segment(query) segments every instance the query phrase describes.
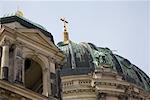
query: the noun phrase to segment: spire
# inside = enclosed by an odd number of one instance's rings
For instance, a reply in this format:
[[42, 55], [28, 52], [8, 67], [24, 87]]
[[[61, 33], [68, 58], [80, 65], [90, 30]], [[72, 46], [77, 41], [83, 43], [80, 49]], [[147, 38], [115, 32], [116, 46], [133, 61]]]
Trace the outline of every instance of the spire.
[[64, 39], [63, 43], [64, 41], [64, 44], [67, 44], [69, 41], [69, 35], [67, 31], [67, 23], [68, 23], [65, 18], [63, 18], [59, 19], [63, 22], [64, 26], [64, 32], [63, 33]]
[[19, 9], [19, 5], [17, 8], [17, 11], [15, 13], [16, 16], [22, 17], [23, 16], [23, 12]]

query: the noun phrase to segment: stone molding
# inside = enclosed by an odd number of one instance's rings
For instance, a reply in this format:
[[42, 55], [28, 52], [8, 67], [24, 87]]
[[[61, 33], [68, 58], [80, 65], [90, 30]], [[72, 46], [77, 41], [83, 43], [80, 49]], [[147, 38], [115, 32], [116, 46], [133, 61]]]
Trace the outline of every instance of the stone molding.
[[[0, 85], [1, 83], [0, 88], [2, 88], [6, 90], [19, 95], [29, 99], [36, 100], [49, 100], [48, 97], [42, 95], [37, 93], [25, 88], [22, 86], [15, 84], [13, 84], [13, 85], [7, 82], [5, 82], [1, 80], [0, 81]], [[57, 100], [51, 96], [50, 95], [51, 100]]]
[[[88, 79], [83, 76], [84, 77], [80, 76], [79, 76], [75, 78], [68, 77], [68, 78], [64, 76], [62, 81], [63, 91], [64, 98], [65, 98], [70, 95], [86, 92], [94, 92], [96, 95], [96, 91], [102, 93], [107, 93], [105, 94], [115, 96], [119, 98], [120, 95], [124, 97], [138, 98], [139, 99], [141, 98], [146, 99], [150, 98], [149, 94], [145, 91], [138, 87], [123, 80], [117, 80], [115, 77], [114, 80], [105, 79], [101, 79], [98, 81], [94, 79], [89, 77]], [[92, 83], [94, 84], [92, 87]], [[76, 82], [77, 84], [73, 83]]]

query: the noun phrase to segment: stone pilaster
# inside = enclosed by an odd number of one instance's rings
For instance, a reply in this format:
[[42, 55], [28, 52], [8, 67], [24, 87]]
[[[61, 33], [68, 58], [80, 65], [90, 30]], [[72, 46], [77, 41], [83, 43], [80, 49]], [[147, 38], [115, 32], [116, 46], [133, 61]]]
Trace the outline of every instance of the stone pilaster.
[[23, 53], [22, 50], [23, 47], [21, 43], [18, 42], [14, 45], [16, 46], [15, 49], [15, 60], [14, 64], [15, 68], [14, 66], [15, 70], [14, 68], [15, 71], [14, 80], [16, 83], [23, 84], [23, 74], [24, 70], [23, 72], [24, 67], [23, 69], [24, 65], [24, 60], [22, 56]]
[[56, 72], [56, 68], [55, 70], [56, 66], [55, 67], [56, 63], [56, 59], [54, 57], [49, 57], [49, 59], [48, 57], [49, 61], [50, 75], [49, 73], [50, 77], [49, 75], [50, 83], [49, 81], [50, 85], [50, 94], [54, 96], [58, 95], [57, 94], [57, 87], [58, 85], [56, 79], [57, 78], [56, 75], [57, 77]]
[[6, 39], [4, 39], [1, 45], [2, 45], [2, 53], [1, 66], [1, 79], [4, 80], [8, 80], [9, 64], [9, 47], [10, 41]]
[[49, 86], [50, 88], [49, 83], [49, 71], [46, 67], [43, 71], [43, 93], [42, 94], [48, 97], [50, 95]]

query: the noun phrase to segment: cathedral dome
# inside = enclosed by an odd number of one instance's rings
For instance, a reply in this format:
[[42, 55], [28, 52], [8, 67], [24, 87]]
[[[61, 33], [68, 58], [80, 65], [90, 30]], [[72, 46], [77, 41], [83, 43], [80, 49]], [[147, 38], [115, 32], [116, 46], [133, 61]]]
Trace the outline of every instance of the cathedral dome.
[[64, 64], [61, 72], [62, 76], [76, 75], [87, 74], [88, 74], [94, 71], [95, 69], [100, 68], [102, 67], [100, 66], [107, 67], [108, 67], [114, 70], [120, 75], [122, 76], [123, 80], [128, 81], [126, 82], [132, 83], [142, 88], [147, 91], [150, 91], [150, 78], [141, 70], [136, 66], [126, 59], [118, 55], [112, 53], [112, 51], [108, 48], [106, 48], [98, 47], [91, 43], [88, 43], [82, 42], [78, 44], [71, 41], [67, 42], [69, 43], [60, 42], [58, 43], [58, 47], [62, 50], [66, 57], [64, 61]]
[[64, 75], [79, 74], [86, 74], [90, 72], [92, 69], [93, 71], [94, 65], [92, 62], [92, 56], [90, 52], [84, 45], [84, 43], [77, 44], [71, 41], [69, 41], [66, 45], [64, 42], [60, 42], [58, 43], [58, 47], [62, 50], [66, 57], [65, 56], [64, 64], [62, 70], [63, 70], [62, 73]]

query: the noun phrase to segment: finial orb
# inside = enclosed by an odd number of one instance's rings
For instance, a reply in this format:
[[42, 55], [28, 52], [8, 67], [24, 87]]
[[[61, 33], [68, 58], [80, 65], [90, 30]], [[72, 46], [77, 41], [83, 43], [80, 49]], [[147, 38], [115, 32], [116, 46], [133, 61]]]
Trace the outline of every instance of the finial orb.
[[23, 12], [19, 10], [17, 10], [15, 14], [16, 15], [20, 17], [22, 17], [23, 16]]

